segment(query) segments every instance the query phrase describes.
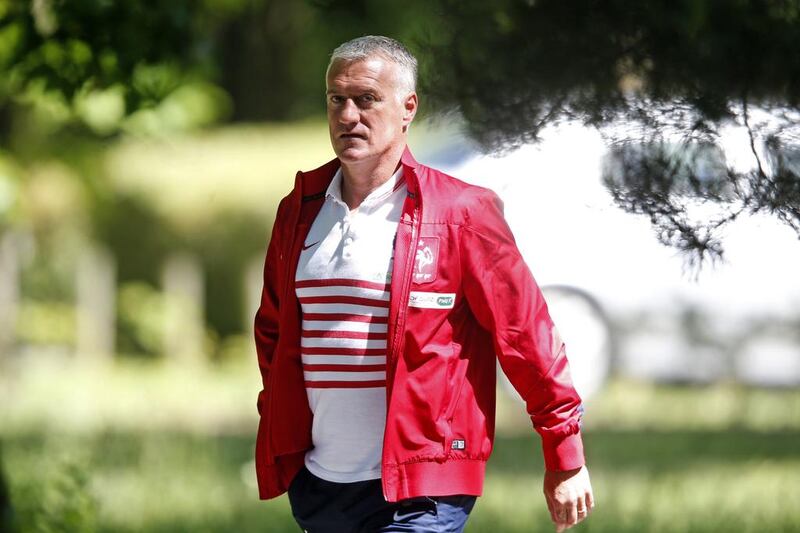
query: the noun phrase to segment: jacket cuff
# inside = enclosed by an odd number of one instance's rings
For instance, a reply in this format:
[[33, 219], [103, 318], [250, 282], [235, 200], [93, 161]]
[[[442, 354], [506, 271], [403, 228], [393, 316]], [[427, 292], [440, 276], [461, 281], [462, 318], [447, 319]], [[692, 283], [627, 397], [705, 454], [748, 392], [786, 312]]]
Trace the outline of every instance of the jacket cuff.
[[579, 468], [585, 464], [583, 449], [582, 438], [580, 433], [576, 433], [559, 439], [543, 439], [542, 444], [544, 456], [545, 466], [548, 471], [564, 471]]

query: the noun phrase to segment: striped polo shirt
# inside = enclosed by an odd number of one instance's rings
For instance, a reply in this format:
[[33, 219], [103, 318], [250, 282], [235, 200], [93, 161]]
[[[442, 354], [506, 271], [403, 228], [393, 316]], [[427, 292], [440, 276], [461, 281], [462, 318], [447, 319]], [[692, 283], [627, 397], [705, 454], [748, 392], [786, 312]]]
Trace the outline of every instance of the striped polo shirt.
[[302, 309], [301, 355], [309, 404], [314, 415], [312, 430], [313, 448], [305, 455], [305, 465], [314, 475], [332, 482], [352, 482], [380, 478], [382, 446], [386, 411], [386, 366], [387, 328], [394, 239], [407, 192], [401, 168], [386, 182], [370, 193], [357, 209], [351, 211], [341, 197], [342, 171], [337, 172], [327, 190], [324, 203], [310, 229], [300, 255], [296, 276], [296, 293]]

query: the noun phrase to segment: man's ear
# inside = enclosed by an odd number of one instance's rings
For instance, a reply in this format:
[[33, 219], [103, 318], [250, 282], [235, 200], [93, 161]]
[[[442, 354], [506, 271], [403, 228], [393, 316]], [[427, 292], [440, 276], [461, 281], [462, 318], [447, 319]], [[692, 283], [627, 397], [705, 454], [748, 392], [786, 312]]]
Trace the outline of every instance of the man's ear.
[[403, 116], [402, 127], [403, 132], [407, 131], [411, 122], [412, 122], [415, 117], [418, 107], [418, 97], [416, 92], [411, 92], [403, 101], [404, 112]]

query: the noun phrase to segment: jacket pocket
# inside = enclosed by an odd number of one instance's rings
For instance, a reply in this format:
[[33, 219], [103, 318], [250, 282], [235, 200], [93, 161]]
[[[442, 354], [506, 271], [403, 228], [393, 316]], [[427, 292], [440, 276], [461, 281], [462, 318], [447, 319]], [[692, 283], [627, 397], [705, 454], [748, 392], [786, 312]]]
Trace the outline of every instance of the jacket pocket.
[[451, 342], [453, 353], [450, 363], [453, 369], [453, 374], [451, 379], [454, 384], [453, 394], [450, 396], [450, 400], [443, 415], [446, 430], [445, 441], [443, 444], [444, 452], [447, 456], [454, 449], [452, 444], [453, 438], [453, 434], [452, 425], [459, 402], [466, 378], [466, 361], [462, 361], [457, 357], [454, 343]]

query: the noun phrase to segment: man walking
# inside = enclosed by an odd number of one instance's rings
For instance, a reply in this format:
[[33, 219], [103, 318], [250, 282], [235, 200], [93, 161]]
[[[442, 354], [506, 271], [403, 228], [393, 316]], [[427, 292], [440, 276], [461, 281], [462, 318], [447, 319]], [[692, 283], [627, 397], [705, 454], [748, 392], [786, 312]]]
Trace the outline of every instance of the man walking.
[[308, 532], [403, 531], [461, 531], [483, 486], [485, 466], [493, 445], [495, 406], [495, 353], [506, 375], [524, 399], [534, 426], [542, 438], [546, 473], [544, 483], [545, 499], [558, 532], [584, 519], [594, 504], [580, 436], [581, 403], [570, 381], [566, 354], [538, 287], [518, 251], [494, 192], [467, 184], [416, 162], [406, 146], [407, 132], [417, 110], [416, 60], [401, 43], [385, 37], [367, 36], [344, 43], [333, 52], [327, 71], [327, 112], [331, 142], [337, 158], [314, 171], [298, 173], [293, 191], [280, 203], [266, 257], [262, 298], [255, 322], [255, 335], [263, 387], [258, 399], [260, 421], [256, 447], [256, 465], [261, 499], [273, 498], [287, 491], [296, 522]]

